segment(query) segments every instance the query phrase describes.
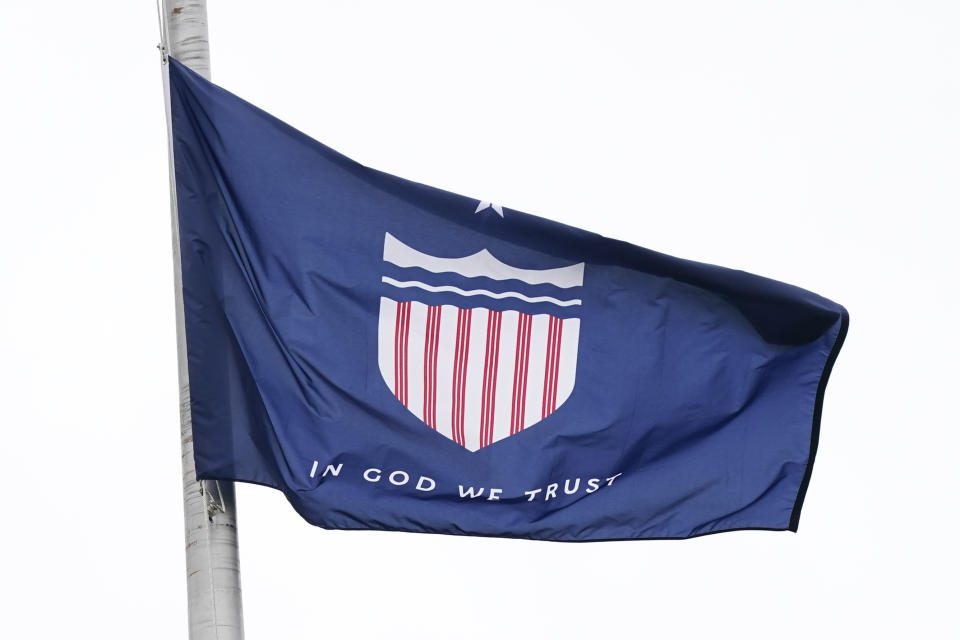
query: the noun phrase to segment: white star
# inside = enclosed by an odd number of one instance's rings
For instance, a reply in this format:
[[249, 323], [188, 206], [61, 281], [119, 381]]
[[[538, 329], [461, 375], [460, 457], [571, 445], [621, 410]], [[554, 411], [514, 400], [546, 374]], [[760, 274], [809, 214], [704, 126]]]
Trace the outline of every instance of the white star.
[[474, 213], [479, 213], [484, 210], [488, 208], [492, 208], [502, 218], [504, 215], [501, 205], [493, 203], [486, 201], [480, 201]]

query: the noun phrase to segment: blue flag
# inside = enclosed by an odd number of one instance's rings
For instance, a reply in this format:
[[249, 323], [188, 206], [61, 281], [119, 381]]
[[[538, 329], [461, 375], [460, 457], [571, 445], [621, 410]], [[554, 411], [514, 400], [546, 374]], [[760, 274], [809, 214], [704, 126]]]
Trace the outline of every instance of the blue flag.
[[170, 60], [169, 70], [192, 421], [198, 477], [260, 483], [280, 490], [307, 521], [325, 528], [390, 530], [572, 541], [687, 537], [738, 529], [796, 530], [814, 459], [825, 385], [847, 329], [846, 309], [811, 292], [749, 274], [671, 257], [500, 206], [418, 184], [363, 167]]

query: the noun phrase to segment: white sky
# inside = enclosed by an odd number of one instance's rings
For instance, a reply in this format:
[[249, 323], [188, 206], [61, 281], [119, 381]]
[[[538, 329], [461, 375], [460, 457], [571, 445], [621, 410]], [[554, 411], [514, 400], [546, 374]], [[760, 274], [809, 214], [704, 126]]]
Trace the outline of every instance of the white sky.
[[[957, 541], [958, 373], [956, 220], [960, 203], [960, 10], [952, 2], [504, 2], [210, 1], [213, 80], [359, 161], [398, 175], [583, 227], [667, 253], [747, 270], [809, 288], [848, 306], [853, 321], [826, 396], [820, 450], [799, 533], [741, 532], [682, 542], [635, 542], [576, 545], [370, 532], [327, 532], [303, 523], [279, 493], [255, 486], [238, 488], [247, 638], [634, 638], [957, 637]], [[8, 638], [172, 638], [185, 636], [186, 615], [167, 165], [155, 6], [142, 1], [6, 3], [0, 26], [3, 98], [0, 102], [0, 273], [0, 398], [4, 411], [0, 469], [4, 515], [0, 532], [0, 636]]]

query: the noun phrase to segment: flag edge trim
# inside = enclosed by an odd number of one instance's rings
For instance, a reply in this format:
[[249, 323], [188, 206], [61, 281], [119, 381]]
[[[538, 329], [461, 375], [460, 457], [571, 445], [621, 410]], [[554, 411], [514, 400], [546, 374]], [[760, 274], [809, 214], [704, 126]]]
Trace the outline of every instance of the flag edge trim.
[[849, 315], [846, 309], [841, 308], [840, 327], [830, 353], [824, 365], [818, 387], [815, 401], [809, 452], [806, 467], [803, 478], [799, 487], [787, 530], [794, 532], [798, 531], [801, 512], [809, 485], [816, 456], [818, 450], [823, 406], [827, 384], [833, 368], [847, 335], [849, 324]]

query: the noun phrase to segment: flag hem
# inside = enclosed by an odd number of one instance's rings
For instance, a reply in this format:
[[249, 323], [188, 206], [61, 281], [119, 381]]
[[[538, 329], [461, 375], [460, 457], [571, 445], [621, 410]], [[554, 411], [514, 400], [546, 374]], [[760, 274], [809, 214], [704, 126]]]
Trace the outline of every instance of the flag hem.
[[287, 496], [288, 501], [297, 513], [314, 526], [331, 531], [374, 531], [398, 533], [419, 534], [465, 537], [499, 538], [504, 539], [526, 540], [538, 542], [582, 543], [605, 542], [689, 540], [715, 534], [741, 531], [796, 532], [787, 527], [745, 526], [715, 529], [706, 531], [692, 532], [687, 535], [667, 536], [649, 536], [643, 535], [611, 537], [587, 537], [579, 538], [568, 536], [552, 537], [534, 534], [524, 535], [505, 533], [479, 533], [468, 531], [444, 531], [436, 529], [424, 529], [397, 527], [379, 527], [361, 526], [357, 527], [323, 524], [310, 520], [297, 504]]
[[849, 323], [849, 315], [846, 310], [841, 309], [841, 324], [833, 346], [824, 365], [817, 391], [814, 408], [810, 447], [805, 472], [799, 488], [787, 530], [797, 533], [802, 508], [811, 477], [819, 442], [820, 429], [823, 405], [827, 383], [838, 355], [845, 340]]

